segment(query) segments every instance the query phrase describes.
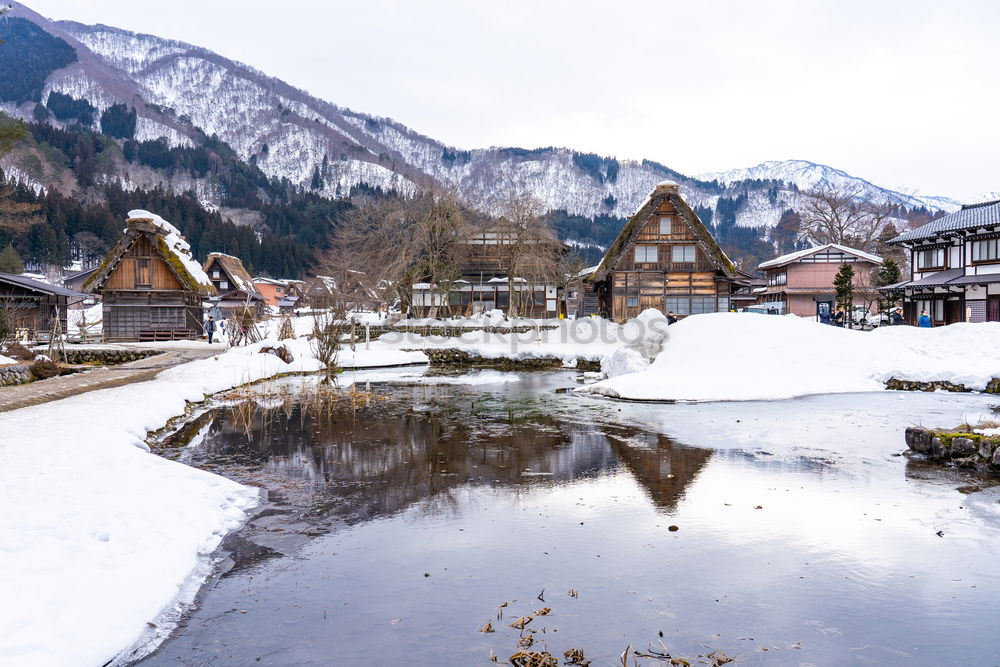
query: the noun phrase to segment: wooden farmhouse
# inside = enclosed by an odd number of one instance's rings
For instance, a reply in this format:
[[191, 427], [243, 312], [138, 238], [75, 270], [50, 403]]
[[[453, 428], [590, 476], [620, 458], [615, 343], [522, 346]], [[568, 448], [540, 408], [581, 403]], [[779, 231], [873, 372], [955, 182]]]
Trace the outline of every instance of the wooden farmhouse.
[[88, 295], [69, 289], [52, 285], [17, 275], [0, 273], [0, 315], [5, 321], [0, 323], [10, 329], [11, 336], [23, 341], [35, 340], [51, 331], [57, 319], [64, 334], [67, 330], [67, 309], [86, 300]]
[[248, 308], [259, 317], [265, 315], [267, 304], [265, 299], [257, 290], [252, 279], [239, 258], [224, 253], [214, 252], [210, 254], [202, 266], [218, 295], [210, 298], [215, 316], [225, 318]]
[[203, 302], [217, 292], [199, 263], [192, 258], [190, 248], [173, 225], [154, 214], [141, 210], [129, 212], [125, 234], [84, 285], [84, 291], [102, 296], [103, 331], [105, 340], [129, 341], [199, 338], [203, 331]]
[[729, 311], [733, 289], [747, 283], [694, 212], [681, 197], [677, 183], [667, 181], [659, 184], [638, 211], [626, 224], [589, 280], [598, 298], [602, 314], [620, 323], [649, 308], [655, 308], [665, 313], [672, 312], [679, 317], [695, 314]]

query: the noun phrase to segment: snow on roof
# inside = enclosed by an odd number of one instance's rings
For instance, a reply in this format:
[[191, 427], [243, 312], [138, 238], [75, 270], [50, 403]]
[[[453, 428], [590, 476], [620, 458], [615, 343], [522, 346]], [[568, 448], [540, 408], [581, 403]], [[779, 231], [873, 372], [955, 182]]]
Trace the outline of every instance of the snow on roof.
[[218, 252], [213, 252], [209, 254], [203, 267], [204, 271], [208, 271], [213, 262], [217, 260], [220, 265], [234, 285], [235, 288], [246, 291], [255, 292], [253, 281], [238, 257]]
[[758, 269], [774, 267], [793, 262], [797, 260], [819, 252], [824, 250], [835, 249], [843, 253], [849, 254], [879, 264], [883, 263], [883, 259], [875, 255], [859, 250], [838, 244], [834, 243], [830, 243], [822, 246], [817, 246], [780, 256], [762, 263], [758, 265]]
[[129, 219], [146, 220], [161, 230], [167, 248], [178, 260], [197, 283], [211, 288], [212, 284], [202, 267], [192, 256], [190, 246], [182, 237], [178, 229], [158, 215], [145, 210], [138, 209], [129, 211]]

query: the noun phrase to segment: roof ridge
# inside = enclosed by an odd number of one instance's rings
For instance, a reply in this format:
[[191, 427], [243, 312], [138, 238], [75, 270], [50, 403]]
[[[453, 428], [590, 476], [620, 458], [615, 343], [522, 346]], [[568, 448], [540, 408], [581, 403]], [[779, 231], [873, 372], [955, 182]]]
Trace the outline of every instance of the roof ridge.
[[968, 204], [962, 204], [961, 210], [973, 209], [978, 208], [1000, 204], [1000, 199], [983, 202]]

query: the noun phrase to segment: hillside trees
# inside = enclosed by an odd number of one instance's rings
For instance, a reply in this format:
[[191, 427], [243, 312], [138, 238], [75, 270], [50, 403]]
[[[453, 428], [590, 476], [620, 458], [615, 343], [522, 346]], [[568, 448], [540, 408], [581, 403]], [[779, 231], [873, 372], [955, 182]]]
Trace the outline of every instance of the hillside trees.
[[[0, 100], [19, 104], [31, 101], [40, 101], [46, 78], [54, 71], [68, 65], [77, 59], [75, 51], [67, 42], [51, 35], [29, 20], [19, 17], [5, 17], [0, 24]], [[0, 8], [0, 15], [6, 11]]]
[[106, 134], [119, 139], [130, 139], [134, 138], [137, 119], [137, 114], [134, 108], [130, 109], [123, 104], [119, 104], [110, 105], [102, 114], [100, 120], [101, 131]]

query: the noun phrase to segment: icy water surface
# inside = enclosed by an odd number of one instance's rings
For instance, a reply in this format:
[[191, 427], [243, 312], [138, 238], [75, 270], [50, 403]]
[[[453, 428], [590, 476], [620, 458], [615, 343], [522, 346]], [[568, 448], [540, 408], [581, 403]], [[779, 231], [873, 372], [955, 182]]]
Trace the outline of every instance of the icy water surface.
[[[418, 377], [423, 371], [407, 370], [355, 376], [385, 398], [355, 411], [347, 404], [321, 415], [282, 395], [210, 411], [173, 439], [182, 460], [270, 490], [271, 505], [241, 533], [226, 541], [235, 565], [210, 584], [180, 629], [143, 665], [488, 665], [493, 654], [505, 665], [523, 634], [557, 657], [575, 647], [596, 665], [619, 665], [626, 646], [646, 652], [647, 646], [696, 662], [716, 649], [749, 665], [1000, 665], [1000, 490], [988, 479], [903, 458], [902, 429], [911, 424], [955, 425], [969, 413], [987, 415], [998, 399], [971, 395], [897, 393], [815, 397], [779, 402], [656, 405], [614, 402], [559, 392], [576, 385], [575, 374], [565, 372]], [[509, 625], [547, 606], [551, 613], [534, 617], [523, 633]], [[636, 656], [639, 665], [670, 664]], [[285, 382], [294, 397], [299, 380]], [[489, 621], [496, 632], [478, 632]]]

